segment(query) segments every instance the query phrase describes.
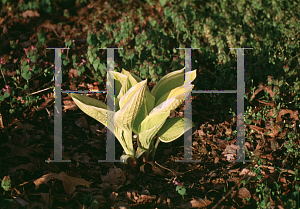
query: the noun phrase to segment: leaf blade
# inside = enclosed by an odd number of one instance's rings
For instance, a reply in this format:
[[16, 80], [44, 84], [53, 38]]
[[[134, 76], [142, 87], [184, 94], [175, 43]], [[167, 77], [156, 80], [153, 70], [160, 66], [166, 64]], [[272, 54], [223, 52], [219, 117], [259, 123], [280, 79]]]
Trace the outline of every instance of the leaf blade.
[[[163, 102], [171, 98], [181, 94], [185, 93], [186, 88], [185, 90], [184, 84], [183, 86], [178, 87], [171, 90], [172, 91], [167, 92], [162, 96], [160, 98], [155, 104], [155, 107], [162, 103]], [[191, 90], [195, 87], [194, 86], [193, 84], [191, 89], [190, 86], [186, 87], [188, 92], [189, 91]]]
[[148, 115], [142, 122], [139, 128], [140, 131], [139, 136], [139, 142], [142, 147], [143, 148], [148, 150], [154, 137], [160, 129], [164, 124], [170, 114], [170, 111], [167, 111], [162, 113], [160, 112], [156, 114]]
[[116, 123], [118, 123], [121, 128], [132, 131], [133, 122], [137, 115], [141, 107], [142, 103], [143, 102], [146, 89], [147, 80], [145, 80], [132, 87], [132, 92], [128, 93], [129, 96], [133, 91], [134, 93], [129, 100], [124, 99], [123, 104], [125, 103], [125, 104], [115, 115]]
[[175, 110], [178, 106], [182, 104], [182, 102], [191, 94], [185, 94], [186, 91], [190, 92], [193, 86], [191, 84], [186, 87], [187, 89], [183, 93], [181, 92], [175, 96], [161, 103], [153, 109], [152, 110], [149, 114], [149, 115], [154, 114], [160, 112], [164, 112], [168, 110], [170, 111]]
[[[159, 138], [159, 140], [165, 143], [167, 143], [171, 142], [175, 140], [184, 134], [186, 131], [195, 126], [193, 122], [190, 120], [186, 118], [179, 117], [175, 117], [173, 118], [168, 118], [165, 123], [163, 127], [158, 131], [157, 135]], [[184, 127], [186, 126], [184, 124], [185, 120], [188, 126]], [[192, 124], [191, 126], [189, 125]]]
[[[105, 126], [107, 126], [107, 108], [108, 108], [106, 104], [100, 101], [89, 97], [74, 93], [70, 93], [72, 94], [69, 94], [78, 107], [84, 112], [91, 117], [95, 119], [101, 123]], [[113, 114], [113, 111], [109, 110], [108, 114]], [[110, 131], [114, 132], [113, 130]]]
[[133, 129], [133, 130], [135, 134], [139, 134], [140, 130], [139, 132], [138, 128], [141, 123], [149, 114], [152, 109], [153, 109], [155, 101], [155, 97], [149, 92], [147, 90], [145, 96], [146, 94], [145, 100], [144, 100], [140, 110], [134, 122]]
[[168, 74], [161, 78], [161, 79], [153, 88], [151, 92], [154, 97], [155, 95], [155, 101], [157, 101], [159, 100], [161, 96], [175, 88], [183, 85], [185, 81], [183, 80], [185, 79], [184, 77], [186, 74], [186, 80], [189, 80], [187, 81], [192, 82], [196, 77], [196, 70], [188, 72], [185, 74], [184, 72], [185, 68], [183, 68], [183, 69], [172, 72]]

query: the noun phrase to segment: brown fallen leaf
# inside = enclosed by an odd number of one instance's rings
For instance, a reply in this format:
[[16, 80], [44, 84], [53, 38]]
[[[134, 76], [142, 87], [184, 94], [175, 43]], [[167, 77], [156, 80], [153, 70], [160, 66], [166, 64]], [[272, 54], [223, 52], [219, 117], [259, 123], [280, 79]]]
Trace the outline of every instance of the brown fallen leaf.
[[137, 201], [137, 203], [142, 204], [151, 203], [155, 198], [156, 200], [156, 196], [154, 195], [140, 195]]
[[38, 107], [37, 111], [40, 111], [46, 108], [47, 107], [49, 107], [51, 102], [54, 101], [54, 93], [52, 92], [53, 93], [48, 93], [46, 97], [46, 95], [44, 95], [41, 97], [45, 100], [40, 106], [39, 104], [39, 109]]
[[23, 199], [19, 197], [14, 197], [14, 199], [20, 206], [24, 207], [29, 205], [29, 203]]
[[246, 188], [240, 188], [237, 193], [237, 197], [243, 199], [245, 199], [251, 197], [251, 195], [248, 189]]
[[235, 160], [237, 151], [237, 148], [239, 151], [239, 146], [238, 149], [236, 145], [232, 144], [233, 145], [226, 145], [226, 147], [224, 151], [222, 153], [225, 157], [226, 155], [227, 161]]
[[231, 197], [232, 195], [232, 199], [234, 203], [235, 202], [239, 208], [244, 208], [245, 206], [246, 205], [250, 203], [247, 203], [245, 199], [251, 197], [251, 195], [248, 189], [244, 188], [242, 188], [237, 191], [233, 191]]
[[83, 115], [79, 117], [75, 122], [76, 125], [81, 128], [88, 128], [88, 124], [86, 119], [85, 116], [84, 117]]
[[0, 26], [5, 20], [5, 19], [1, 17], [0, 18]]
[[277, 117], [276, 118], [276, 123], [280, 122], [282, 121], [282, 117], [283, 115], [290, 114], [290, 117], [294, 119], [295, 121], [299, 120], [299, 114], [297, 110], [295, 111], [285, 109], [281, 109]]
[[77, 110], [78, 108], [78, 107], [73, 100], [63, 100], [63, 105], [64, 103], [63, 108], [64, 108], [63, 111], [66, 112], [66, 110]]
[[31, 148], [30, 150], [30, 147], [15, 146], [15, 145], [8, 143], [3, 144], [11, 149], [10, 153], [7, 153], [5, 157], [8, 158], [14, 158], [16, 156], [24, 157], [28, 158], [31, 162], [36, 162], [37, 164], [37, 159], [31, 156], [30, 154], [33, 152]]
[[253, 125], [247, 125], [250, 127], [248, 128], [256, 131], [260, 134], [263, 134], [269, 130]]
[[145, 163], [144, 164], [140, 166], [140, 171], [144, 172], [145, 173], [153, 173], [152, 167], [153, 165], [153, 163], [149, 162]]
[[85, 153], [80, 153], [80, 155], [77, 153], [76, 152], [72, 158], [73, 160], [83, 163], [88, 164], [90, 159], [92, 159]]
[[263, 84], [260, 84], [259, 87], [254, 93], [251, 98], [252, 99], [254, 99], [257, 94], [261, 91], [263, 90], [268, 92], [272, 98], [274, 95], [274, 94], [271, 88], [271, 86], [263, 86]]
[[62, 181], [65, 191], [67, 194], [71, 194], [76, 190], [76, 186], [81, 185], [88, 187], [91, 183], [83, 179], [79, 178], [72, 177], [63, 172], [59, 173], [61, 174], [53, 173], [47, 174], [38, 179], [35, 180], [34, 183], [36, 185], [36, 189], [38, 189], [41, 184], [46, 183], [53, 178], [57, 179]]
[[69, 72], [68, 75], [70, 79], [74, 78], [78, 78], [79, 76], [78, 75], [78, 71], [72, 68], [68, 70], [70, 71]]
[[232, 129], [231, 128], [227, 128], [226, 126], [226, 130], [225, 135], [230, 136], [232, 133]]
[[37, 11], [27, 10], [28, 11], [24, 11], [22, 14], [22, 15], [24, 18], [31, 17], [40, 17], [40, 15]]
[[28, 123], [24, 124], [20, 123], [22, 122], [17, 122], [15, 128], [10, 132], [13, 132], [20, 129], [26, 129], [32, 131], [35, 126]]
[[102, 178], [103, 183], [108, 183], [116, 185], [123, 185], [126, 180], [126, 171], [122, 171], [122, 169], [118, 168], [115, 165], [114, 167], [109, 169], [109, 171], [106, 176], [101, 175], [101, 180]]
[[202, 199], [200, 198], [198, 199], [193, 199], [188, 203], [183, 204], [179, 207], [184, 209], [187, 208], [205, 208], [214, 202], [206, 199]]
[[201, 136], [206, 136], [206, 135], [203, 130], [203, 128], [202, 128], [198, 130], [198, 135]]
[[247, 168], [243, 168], [241, 172], [238, 174], [241, 176], [247, 175], [250, 176], [255, 176], [257, 175], [248, 169]]
[[29, 164], [23, 164], [16, 167], [12, 168], [9, 169], [11, 173], [15, 173], [16, 171], [20, 169], [24, 169], [30, 172], [31, 173], [39, 169], [37, 167], [36, 165], [32, 163], [27, 163]]
[[96, 132], [99, 131], [99, 124], [94, 124], [96, 125], [90, 125], [89, 127], [93, 134], [94, 134], [98, 133]]

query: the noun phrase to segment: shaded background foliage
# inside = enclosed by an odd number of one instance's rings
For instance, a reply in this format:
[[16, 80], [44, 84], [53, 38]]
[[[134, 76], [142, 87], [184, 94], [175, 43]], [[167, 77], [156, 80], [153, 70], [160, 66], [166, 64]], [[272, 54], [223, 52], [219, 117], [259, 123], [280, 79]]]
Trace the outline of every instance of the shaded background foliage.
[[[40, 62], [47, 60], [49, 64], [53, 64], [53, 53], [50, 49], [45, 53], [41, 53], [45, 47], [72, 47], [68, 55], [73, 58], [63, 62], [66, 67], [63, 67], [65, 77], [69, 68], [72, 67], [79, 71], [79, 76], [84, 73], [101, 82], [106, 78], [106, 53], [96, 47], [122, 47], [123, 49], [115, 53], [116, 70], [120, 72], [122, 68], [130, 70], [144, 79], [148, 77], [150, 81], [156, 82], [168, 72], [184, 67], [184, 50], [174, 49], [178, 47], [201, 48], [192, 50], [192, 69], [198, 69], [195, 90], [220, 89], [236, 89], [236, 50], [228, 48], [250, 47], [254, 50], [245, 50], [245, 72], [246, 92], [263, 82], [271, 75], [276, 81], [282, 76], [285, 81], [280, 88], [288, 92], [293, 92], [295, 108], [299, 107], [299, 47], [299, 32], [300, 28], [298, 8], [300, 2], [294, 1], [214, 1], [208, 3], [201, 1], [167, 1], [161, 0], [159, 5], [155, 0], [135, 1], [123, 0], [112, 3], [99, 1], [93, 3], [87, 11], [82, 9], [81, 12], [88, 14], [85, 27], [78, 21], [72, 8], [85, 8], [89, 2], [77, 0], [77, 2], [64, 0], [54, 1], [41, 0], [31, 1], [12, 1], [2, 0], [1, 17], [5, 16], [24, 19], [20, 14], [26, 10], [37, 10], [43, 18], [52, 16], [51, 23], [61, 24], [64, 29], [61, 36], [61, 41], [47, 39], [46, 34], [39, 28], [33, 28], [37, 33], [38, 39], [36, 43], [31, 43], [38, 49], [35, 53]], [[53, 77], [53, 70], [38, 69], [34, 72], [29, 73], [29, 68], [16, 63], [12, 69], [23, 71], [20, 83], [30, 79], [34, 74], [45, 73], [47, 84]], [[87, 45], [83, 44], [86, 50], [78, 50], [77, 43], [86, 38]], [[14, 53], [22, 52], [21, 46], [8, 46], [9, 50], [13, 49]], [[3, 40], [10, 34], [17, 36], [13, 32], [0, 36]], [[16, 41], [19, 37], [10, 36], [9, 41]], [[77, 65], [82, 59], [87, 60], [83, 65]], [[211, 99], [211, 95], [205, 95], [202, 97]], [[10, 86], [14, 91], [16, 87], [11, 84]], [[6, 66], [1, 65], [4, 71]], [[66, 59], [65, 53], [62, 59]]]

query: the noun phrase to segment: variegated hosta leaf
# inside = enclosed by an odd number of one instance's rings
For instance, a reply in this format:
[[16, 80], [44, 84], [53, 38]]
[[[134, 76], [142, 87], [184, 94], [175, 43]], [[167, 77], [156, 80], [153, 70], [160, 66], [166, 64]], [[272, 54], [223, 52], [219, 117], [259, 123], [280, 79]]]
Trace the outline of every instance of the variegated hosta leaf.
[[[187, 96], [191, 95], [189, 94], [185, 94], [185, 90], [183, 93], [176, 95], [177, 94], [173, 94], [177, 96], [172, 97], [169, 99], [161, 103], [152, 110], [149, 114], [149, 115], [160, 112], [164, 112], [168, 110], [170, 111], [174, 110], [179, 106], [180, 106]], [[192, 85], [191, 84], [187, 87], [186, 87], [188, 92], [192, 89]]]
[[[145, 80], [141, 82], [132, 87], [132, 92], [127, 93], [130, 98], [127, 102], [125, 97], [123, 103], [124, 104], [125, 104], [115, 115], [115, 119], [116, 123], [119, 123], [117, 125], [125, 130], [129, 130], [132, 131], [132, 129], [133, 123], [140, 109], [144, 99], [146, 90], [147, 80]], [[133, 92], [135, 92], [132, 96], [131, 93]], [[120, 103], [121, 105], [121, 100]]]
[[146, 108], [145, 102], [144, 100], [141, 106], [140, 110], [137, 115], [134, 121], [133, 126], [133, 132], [138, 135], [139, 133], [138, 129], [140, 124], [141, 124], [141, 123], [145, 118], [148, 114]]
[[[171, 142], [175, 140], [184, 134], [186, 131], [195, 126], [193, 122], [190, 120], [186, 118], [179, 117], [176, 117], [172, 118], [168, 118], [161, 129], [158, 131], [157, 135], [160, 141], [167, 143]], [[184, 123], [186, 120], [186, 128], [184, 124]]]
[[117, 97], [119, 100], [120, 101], [123, 96], [124, 96], [126, 92], [127, 93], [128, 90], [138, 83], [135, 78], [134, 78], [130, 72], [123, 69], [122, 68], [122, 72], [121, 73], [127, 77], [125, 84], [124, 82], [125, 86], [121, 88], [119, 95]]
[[147, 90], [145, 94], [146, 96], [144, 100], [140, 110], [134, 122], [133, 127], [133, 131], [135, 134], [139, 134], [138, 129], [138, 128], [141, 123], [146, 117], [153, 108], [154, 106], [155, 99], [153, 95], [149, 92]]
[[116, 137], [120, 143], [123, 149], [127, 155], [135, 156], [134, 155], [134, 150], [133, 152], [132, 142], [128, 142], [126, 138], [125, 140], [124, 133], [125, 130], [123, 130], [116, 125], [114, 126], [115, 130], [114, 128], [114, 133]]
[[[154, 97], [155, 95], [156, 101], [160, 98], [158, 97], [162, 96], [165, 93], [178, 86], [177, 85], [175, 82], [171, 82], [171, 81], [176, 80], [181, 77], [184, 73], [184, 67], [183, 69], [175, 71], [172, 72], [162, 77], [156, 85], [152, 88], [151, 93]], [[164, 92], [163, 94], [162, 90], [163, 91], [164, 86], [166, 88], [168, 84], [172, 84], [172, 87], [169, 88], [168, 91]], [[179, 85], [180, 87], [183, 83]], [[159, 92], [160, 90], [161, 92]]]
[[70, 94], [69, 94], [78, 107], [84, 112], [91, 117], [92, 117], [103, 124], [104, 126], [108, 127], [111, 132], [113, 132], [119, 141], [125, 152], [128, 154], [134, 155], [134, 151], [133, 153], [131, 146], [130, 148], [130, 143], [128, 144], [125, 139], [123, 134], [124, 130], [117, 126], [117, 124], [114, 125], [113, 120], [108, 120], [107, 122], [107, 114], [108, 114], [110, 119], [111, 118], [113, 117], [114, 112], [109, 110], [108, 113], [106, 109], [107, 105], [100, 101], [89, 97], [84, 96], [79, 94], [72, 93]]
[[147, 114], [149, 114], [155, 106], [155, 97], [148, 91], [146, 91], [146, 104]]
[[[74, 98], [87, 105], [91, 105], [92, 106], [101, 108], [106, 109], [107, 109], [107, 105], [101, 101], [98, 100], [90, 97], [86, 96], [76, 93], [69, 93], [69, 96], [72, 97], [73, 100]], [[109, 110], [111, 110], [110, 108]]]
[[163, 102], [171, 98], [181, 94], [184, 93], [186, 92], [184, 91], [191, 91], [194, 86], [195, 85], [190, 86], [190, 85], [185, 87], [184, 85], [179, 87], [178, 87], [166, 93], [161, 97], [160, 98], [157, 102], [156, 100], [155, 107], [162, 103]]
[[120, 92], [120, 89], [121, 91], [123, 85], [127, 79], [127, 76], [121, 73], [117, 72], [108, 71], [108, 73], [111, 73], [109, 74], [113, 73], [114, 77], [115, 81], [114, 79], [114, 83], [115, 95], [118, 96]]
[[[130, 85], [130, 88], [138, 83], [142, 81], [142, 79], [135, 75], [136, 74], [130, 73], [130, 72], [123, 69], [122, 68], [122, 73], [128, 77]], [[150, 91], [148, 87], [147, 85], [146, 89], [150, 94]]]
[[[155, 101], [158, 101], [162, 95], [163, 96], [166, 93], [177, 87], [182, 86], [184, 83], [184, 75], [185, 77], [184, 69], [186, 68], [183, 68], [183, 69], [172, 72], [168, 74], [161, 78], [161, 79], [153, 88], [151, 92], [154, 97], [155, 95]], [[192, 82], [196, 77], [196, 70], [188, 72], [185, 75], [191, 78], [189, 82]], [[190, 79], [185, 79], [188, 80]]]
[[120, 100], [119, 103], [120, 108], [121, 108], [126, 105], [126, 104], [133, 96], [140, 88], [142, 86], [146, 84], [142, 82], [136, 84], [127, 91]]
[[130, 86], [130, 88], [137, 84], [139, 82], [132, 76], [132, 72], [131, 74], [130, 72], [125, 70], [125, 68], [124, 70], [123, 68], [121, 73], [127, 76], [129, 80]]
[[[127, 71], [126, 71], [123, 69], [122, 73], [116, 72], [108, 71], [108, 73], [113, 73], [114, 77], [114, 84], [115, 96], [117, 96], [115, 102], [115, 109], [117, 112], [120, 108], [119, 105], [120, 98], [131, 88], [133, 83], [134, 83], [134, 85], [141, 81], [141, 79], [136, 76], [134, 76]], [[136, 82], [137, 80], [138, 78], [138, 82]], [[131, 77], [127, 76], [130, 75]], [[112, 98], [113, 100], [113, 97]]]
[[120, 100], [127, 91], [131, 88], [129, 80], [129, 79], [126, 75], [126, 79], [123, 84], [121, 89], [120, 90], [120, 91], [117, 97], [119, 102]]
[[[113, 111], [112, 111], [108, 108], [106, 104], [100, 101], [89, 97], [74, 93], [70, 93], [72, 94], [69, 94], [78, 107], [84, 112], [91, 117], [95, 119], [101, 123], [105, 126], [107, 126], [107, 108], [109, 109], [109, 113], [113, 114]], [[114, 132], [113, 130], [110, 131]]]
[[[143, 80], [137, 76], [133, 73], [131, 73], [132, 77], [138, 82], [141, 82]], [[150, 91], [148, 87], [148, 85], [146, 90], [150, 93]]]
[[[122, 68], [122, 73], [130, 78], [129, 79], [129, 80], [131, 84], [131, 86], [133, 86], [138, 83], [142, 81], [142, 79], [137, 76], [133, 73], [130, 73], [130, 72], [123, 69]], [[148, 85], [146, 90], [150, 93], [150, 91], [148, 87]]]
[[148, 115], [142, 122], [139, 128], [139, 142], [142, 148], [147, 149], [149, 149], [151, 142], [156, 134], [159, 130], [164, 124], [167, 118], [170, 114], [170, 111], [165, 111], [167, 112], [160, 112], [156, 114]]
[[132, 73], [131, 74], [133, 77], [137, 82], [141, 82], [143, 80], [141, 78]]
[[[122, 74], [123, 73], [108, 71], [108, 73], [113, 73], [114, 77], [114, 91], [115, 89], [114, 95], [111, 95], [111, 98], [112, 100], [115, 99], [115, 110], [116, 112], [120, 109], [119, 104], [119, 102], [118, 95], [121, 94], [120, 96], [126, 93], [126, 92], [129, 88], [127, 80], [127, 76]], [[120, 93], [121, 91], [122, 88], [122, 93]]]
[[118, 98], [114, 98], [115, 100], [115, 112], [119, 111], [120, 107], [119, 106], [119, 99]]

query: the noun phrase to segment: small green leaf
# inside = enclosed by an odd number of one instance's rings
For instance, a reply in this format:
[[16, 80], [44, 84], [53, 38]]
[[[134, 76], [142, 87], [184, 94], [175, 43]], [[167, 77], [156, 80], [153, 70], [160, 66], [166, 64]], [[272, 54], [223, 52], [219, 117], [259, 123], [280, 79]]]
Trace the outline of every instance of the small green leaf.
[[98, 69], [99, 64], [93, 64], [94, 69], [97, 71]]
[[30, 66], [28, 65], [26, 65], [26, 66], [22, 68], [22, 72], [21, 75], [24, 79], [28, 81], [32, 76], [32, 74], [30, 70]]
[[66, 66], [69, 62], [67, 60], [63, 60], [63, 65]]
[[4, 99], [9, 97], [11, 95], [7, 93], [7, 92], [6, 90], [2, 96], [0, 96], [0, 101], [4, 101]]
[[2, 181], [1, 183], [1, 187], [6, 191], [8, 191], [11, 187], [11, 181], [9, 176], [5, 176]]
[[30, 61], [34, 63], [36, 60], [36, 55], [34, 55], [32, 56]]
[[94, 209], [99, 208], [98, 203], [95, 199], [91, 205], [91, 206], [93, 209], [96, 208]]
[[176, 190], [180, 195], [184, 196], [186, 192], [186, 189], [182, 186], [178, 186], [177, 185]]

